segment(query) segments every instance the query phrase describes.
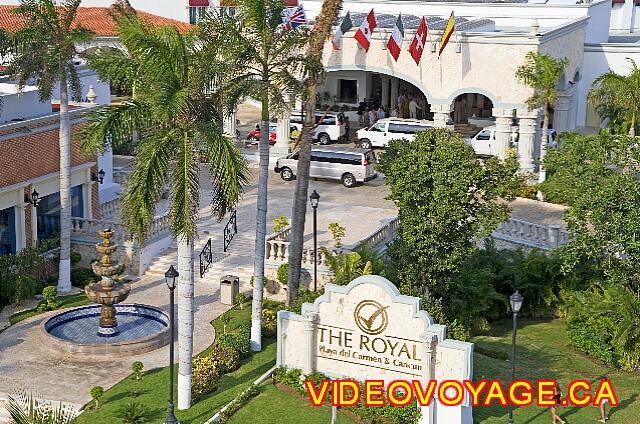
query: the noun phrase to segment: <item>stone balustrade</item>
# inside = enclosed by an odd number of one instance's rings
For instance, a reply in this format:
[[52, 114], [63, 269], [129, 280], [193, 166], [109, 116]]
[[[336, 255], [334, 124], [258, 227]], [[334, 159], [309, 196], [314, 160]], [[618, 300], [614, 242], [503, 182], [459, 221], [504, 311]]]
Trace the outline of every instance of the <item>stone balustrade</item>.
[[126, 240], [126, 233], [123, 226], [116, 221], [106, 220], [98, 220], [73, 217], [71, 222], [72, 226], [71, 230], [72, 234], [72, 238], [93, 239], [99, 239], [98, 231], [111, 228], [114, 232], [114, 240]]
[[171, 232], [171, 218], [168, 210], [164, 215], [155, 217], [151, 225], [147, 235], [148, 240], [152, 240], [169, 235]]
[[104, 219], [113, 218], [117, 218], [120, 208], [121, 202], [120, 198], [116, 198], [109, 201], [100, 204], [101, 218]]
[[123, 184], [127, 182], [130, 176], [131, 172], [132, 171], [120, 169], [114, 169], [113, 172], [113, 182], [119, 184]]
[[558, 225], [541, 225], [515, 219], [510, 219], [500, 224], [496, 230], [492, 233], [492, 238], [519, 246], [544, 250], [550, 250], [566, 243], [568, 239], [568, 234]]
[[399, 224], [399, 218], [395, 217], [386, 224], [381, 227], [372, 234], [371, 235], [355, 244], [354, 247], [348, 250], [356, 251], [365, 246], [373, 250], [376, 250], [382, 253], [386, 250], [387, 245], [394, 240], [397, 235]]

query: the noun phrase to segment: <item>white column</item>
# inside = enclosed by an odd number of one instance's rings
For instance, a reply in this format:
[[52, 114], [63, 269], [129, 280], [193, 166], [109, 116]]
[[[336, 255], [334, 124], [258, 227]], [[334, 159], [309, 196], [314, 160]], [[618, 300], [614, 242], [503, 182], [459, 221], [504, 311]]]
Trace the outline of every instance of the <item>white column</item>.
[[570, 119], [569, 117], [574, 91], [573, 87], [569, 89], [560, 91], [558, 97], [554, 110], [554, 118], [553, 127], [556, 131], [561, 132], [570, 130]]
[[237, 112], [234, 110], [230, 115], [226, 116], [223, 120], [223, 130], [225, 134], [235, 140], [237, 136], [236, 131], [236, 126]]
[[449, 104], [431, 104], [431, 110], [434, 114], [434, 126], [437, 128], [446, 128], [452, 110], [450, 102]]
[[94, 182], [89, 181], [82, 184], [83, 208], [83, 218], [89, 219], [93, 219], [92, 204], [92, 187]]
[[511, 109], [493, 108], [492, 113], [496, 120], [495, 143], [495, 148], [492, 147], [492, 153], [494, 153], [501, 159], [505, 159], [507, 155], [507, 151], [510, 146], [511, 138], [511, 129], [513, 114], [513, 110]]
[[381, 102], [382, 106], [386, 107], [390, 107], [389, 98], [389, 76], [385, 75], [381, 75], [382, 90], [381, 91]]
[[[423, 362], [421, 380], [425, 388], [429, 381], [435, 378], [435, 350], [438, 340], [436, 335], [432, 333], [425, 333], [421, 335], [420, 340], [423, 346], [422, 352]], [[435, 413], [435, 393], [428, 406], [423, 406], [419, 407], [422, 413], [418, 424], [436, 424]]]
[[21, 188], [16, 191], [16, 203], [14, 207], [15, 215], [15, 220], [14, 225], [15, 231], [16, 253], [20, 251], [26, 247], [27, 231], [31, 231], [31, 228], [26, 229], [26, 212], [25, 208], [31, 206], [24, 203], [24, 190]]
[[399, 80], [395, 77], [391, 77], [391, 90], [390, 97], [391, 95], [390, 105], [390, 109], [395, 109], [397, 106], [397, 101], [399, 94]]
[[530, 111], [527, 109], [518, 109], [516, 113], [519, 120], [518, 157], [521, 172], [534, 172], [535, 168], [534, 160], [535, 150], [535, 143], [537, 138], [538, 126], [538, 116], [541, 112], [537, 109]]
[[282, 115], [278, 117], [278, 121], [276, 137], [276, 143], [271, 147], [270, 151], [270, 155], [276, 156], [280, 157], [289, 154], [290, 134], [290, 109], [287, 105]]
[[302, 341], [304, 350], [303, 363], [303, 369], [302, 367], [303, 374], [307, 375], [315, 370], [315, 361], [314, 361], [316, 353], [315, 349], [316, 341], [316, 323], [319, 316], [315, 313], [304, 313], [304, 340]]

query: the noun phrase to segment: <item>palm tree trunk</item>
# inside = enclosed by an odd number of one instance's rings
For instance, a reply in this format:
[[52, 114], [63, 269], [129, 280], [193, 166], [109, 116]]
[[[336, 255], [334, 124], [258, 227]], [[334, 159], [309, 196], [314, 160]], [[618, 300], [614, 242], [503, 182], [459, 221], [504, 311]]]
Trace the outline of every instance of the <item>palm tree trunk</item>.
[[[546, 179], [546, 170], [544, 167], [544, 160], [546, 156], [547, 145], [548, 139], [548, 132], [549, 114], [548, 107], [545, 103], [543, 111], [543, 124], [541, 137], [540, 150], [540, 155], [539, 176], [538, 183], [543, 183]], [[538, 199], [542, 201], [542, 193], [538, 190]]]
[[179, 361], [178, 374], [178, 409], [183, 410], [190, 408], [191, 402], [191, 382], [193, 349], [194, 309], [194, 242], [179, 236], [177, 241], [178, 253], [178, 300], [177, 304], [178, 328], [178, 357]]
[[[292, 228], [289, 248], [288, 287], [287, 301], [289, 305], [296, 297], [300, 281], [301, 261], [304, 239], [304, 232], [309, 179], [310, 157], [313, 132], [315, 109], [315, 100], [317, 88], [317, 81], [316, 76], [311, 76], [306, 82], [306, 93], [307, 97], [305, 111], [305, 118], [300, 143], [300, 151], [298, 161], [297, 178], [292, 211]], [[308, 56], [321, 62], [325, 43], [331, 32], [333, 23], [336, 19], [342, 6], [342, 0], [325, 0], [322, 5], [320, 13], [316, 18], [307, 52]]]
[[310, 157], [315, 120], [315, 104], [317, 83], [315, 78], [310, 78], [307, 84], [307, 99], [304, 106], [305, 114], [301, 137], [299, 143], [299, 157], [297, 166], [296, 183], [292, 216], [292, 224], [289, 249], [289, 255], [287, 304], [291, 305], [297, 295], [300, 279], [306, 212], [309, 181]]
[[265, 246], [266, 232], [269, 161], [269, 109], [268, 92], [266, 87], [262, 94], [262, 110], [260, 128], [259, 153], [259, 174], [255, 244], [254, 281], [252, 305], [251, 348], [254, 351], [261, 351], [261, 334], [262, 308], [264, 277]]
[[[63, 70], [60, 80], [60, 110], [59, 114], [60, 118], [59, 139], [60, 161], [60, 246], [59, 275], [57, 289], [59, 293], [68, 293], [71, 289], [71, 282], [70, 278], [71, 268], [70, 254], [71, 246], [71, 172], [71, 142], [71, 133], [69, 120], [68, 103], [68, 89], [66, 75]], [[89, 211], [84, 211], [85, 214]]]

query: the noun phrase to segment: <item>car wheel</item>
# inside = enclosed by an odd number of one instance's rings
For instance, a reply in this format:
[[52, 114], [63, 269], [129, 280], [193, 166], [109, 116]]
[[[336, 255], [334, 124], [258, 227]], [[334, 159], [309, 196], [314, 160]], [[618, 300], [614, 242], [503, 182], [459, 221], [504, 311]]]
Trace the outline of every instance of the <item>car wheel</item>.
[[372, 147], [371, 141], [368, 139], [362, 139], [360, 142], [360, 147], [364, 149], [371, 149]]
[[291, 170], [291, 169], [284, 167], [286, 168], [282, 168], [280, 171], [281, 178], [285, 181], [289, 181], [293, 180], [294, 176], [292, 171]]
[[356, 185], [356, 181], [355, 177], [351, 174], [347, 173], [342, 176], [342, 182], [345, 187], [350, 188], [354, 187]]
[[331, 141], [331, 140], [330, 136], [326, 133], [320, 133], [318, 137], [319, 143], [322, 145], [326, 145], [330, 143]]

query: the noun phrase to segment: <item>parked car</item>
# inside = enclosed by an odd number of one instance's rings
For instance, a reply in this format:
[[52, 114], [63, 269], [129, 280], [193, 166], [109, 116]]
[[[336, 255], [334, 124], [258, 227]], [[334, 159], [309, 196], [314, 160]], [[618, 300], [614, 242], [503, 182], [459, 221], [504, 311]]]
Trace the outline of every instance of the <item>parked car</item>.
[[[257, 145], [260, 137], [260, 131], [256, 129], [248, 134], [245, 142], [245, 146], [253, 145]], [[273, 146], [276, 142], [277, 134], [277, 123], [269, 123], [269, 144]]]
[[[315, 122], [316, 126], [314, 130], [313, 140], [325, 145], [339, 141], [345, 141], [348, 139], [349, 125], [348, 118], [342, 113], [315, 111]], [[301, 112], [296, 112], [291, 117], [291, 126], [300, 131], [302, 131], [303, 116]]]
[[432, 121], [411, 119], [393, 118], [382, 118], [368, 128], [362, 128], [356, 132], [358, 142], [361, 147], [366, 149], [376, 147], [386, 147], [391, 139], [405, 139], [409, 141], [413, 140], [417, 132], [433, 128], [434, 124]]
[[[495, 126], [490, 126], [482, 129], [474, 136], [466, 140], [467, 144], [471, 145], [478, 156], [496, 156], [498, 153], [498, 147], [495, 140], [496, 128]], [[517, 145], [519, 137], [518, 126], [512, 126], [510, 140], [510, 148], [517, 148]], [[549, 129], [548, 136], [548, 145], [551, 149], [557, 147], [555, 140], [556, 136], [554, 129]]]
[[[375, 155], [372, 149], [364, 149], [343, 147], [313, 146], [311, 153], [310, 176], [314, 178], [322, 178], [340, 180], [344, 186], [349, 188], [353, 187], [358, 183], [369, 181], [378, 177], [375, 168]], [[279, 174], [283, 180], [288, 181], [295, 179], [296, 174], [299, 151], [295, 151], [289, 155], [278, 159], [274, 171]]]

